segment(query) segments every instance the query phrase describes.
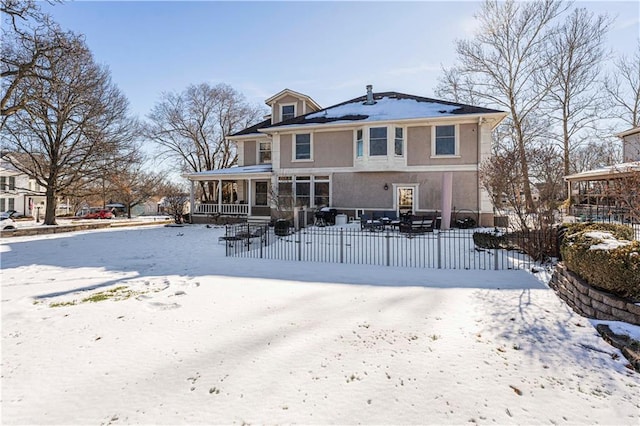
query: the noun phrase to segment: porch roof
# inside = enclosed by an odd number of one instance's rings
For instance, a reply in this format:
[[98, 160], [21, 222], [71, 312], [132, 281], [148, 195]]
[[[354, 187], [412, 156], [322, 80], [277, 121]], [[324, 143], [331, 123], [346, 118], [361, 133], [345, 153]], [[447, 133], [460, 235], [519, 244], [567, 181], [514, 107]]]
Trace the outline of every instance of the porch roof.
[[236, 166], [228, 168], [193, 173], [182, 175], [192, 181], [205, 181], [222, 179], [225, 180], [244, 179], [255, 178], [269, 178], [272, 173], [272, 164], [259, 164], [261, 165], [240, 166]]
[[564, 180], [569, 182], [586, 181], [593, 181], [613, 179], [617, 177], [622, 177], [628, 174], [640, 172], [640, 161], [634, 162], [622, 163], [598, 169], [595, 169], [571, 175], [565, 176]]

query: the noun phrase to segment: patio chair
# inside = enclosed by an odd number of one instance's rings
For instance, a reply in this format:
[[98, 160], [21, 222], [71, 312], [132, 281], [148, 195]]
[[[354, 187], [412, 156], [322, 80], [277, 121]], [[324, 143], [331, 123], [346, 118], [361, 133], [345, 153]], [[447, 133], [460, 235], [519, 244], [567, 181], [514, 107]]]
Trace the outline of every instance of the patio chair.
[[384, 225], [382, 221], [378, 219], [375, 219], [372, 215], [366, 214], [362, 214], [360, 218], [361, 230], [380, 231], [384, 230]]

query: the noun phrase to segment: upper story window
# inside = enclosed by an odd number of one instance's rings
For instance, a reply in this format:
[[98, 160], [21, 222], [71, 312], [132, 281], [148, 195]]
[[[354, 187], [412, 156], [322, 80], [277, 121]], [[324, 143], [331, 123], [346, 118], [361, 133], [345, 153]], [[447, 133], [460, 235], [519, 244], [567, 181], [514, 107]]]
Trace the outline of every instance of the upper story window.
[[1, 177], [0, 178], [0, 189], [5, 191], [8, 190], [12, 191], [15, 190], [15, 176], [11, 176], [7, 177], [8, 176], [3, 176]]
[[354, 134], [355, 144], [355, 159], [367, 161], [368, 158], [376, 158], [379, 160], [383, 157], [403, 157], [405, 148], [405, 127], [388, 126], [368, 127], [355, 130]]
[[458, 155], [457, 129], [455, 125], [444, 125], [440, 126], [434, 126], [433, 137], [434, 143], [432, 147], [432, 156], [454, 156]]
[[258, 155], [258, 160], [260, 164], [271, 163], [271, 142], [259, 142], [258, 144], [258, 148], [259, 152]]
[[395, 129], [394, 150], [394, 154], [397, 156], [403, 156], [404, 146], [404, 129], [400, 127], [396, 127]]
[[289, 105], [282, 105], [281, 108], [281, 121], [284, 121], [295, 117], [295, 106], [296, 105], [293, 104]]
[[363, 131], [364, 130], [360, 129], [356, 131], [356, 156], [359, 157], [363, 157], [364, 153]]
[[387, 156], [387, 127], [373, 127], [369, 129], [369, 156]]
[[312, 141], [311, 134], [307, 133], [305, 134], [295, 134], [294, 139], [294, 145], [293, 160], [312, 160]]

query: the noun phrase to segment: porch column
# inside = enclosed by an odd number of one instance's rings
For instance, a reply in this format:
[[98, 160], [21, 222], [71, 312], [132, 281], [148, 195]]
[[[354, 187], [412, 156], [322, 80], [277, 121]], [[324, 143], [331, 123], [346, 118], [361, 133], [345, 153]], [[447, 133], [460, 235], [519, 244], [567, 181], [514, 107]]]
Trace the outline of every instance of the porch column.
[[252, 214], [252, 181], [249, 177], [248, 182], [247, 195], [248, 215], [247, 215], [249, 218]]
[[189, 197], [190, 203], [190, 209], [189, 213], [190, 223], [193, 223], [193, 213], [195, 210], [194, 188], [194, 181], [190, 180], [190, 199]]
[[218, 179], [218, 203], [218, 208], [217, 212], [220, 213], [222, 213], [222, 180], [220, 179]]

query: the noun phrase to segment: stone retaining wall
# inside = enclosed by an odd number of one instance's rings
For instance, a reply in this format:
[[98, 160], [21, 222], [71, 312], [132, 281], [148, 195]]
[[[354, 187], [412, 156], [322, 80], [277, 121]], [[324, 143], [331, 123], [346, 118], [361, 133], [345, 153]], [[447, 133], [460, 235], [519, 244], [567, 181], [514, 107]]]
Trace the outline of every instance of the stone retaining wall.
[[549, 284], [556, 292], [574, 311], [583, 316], [603, 320], [623, 321], [635, 325], [640, 325], [640, 306], [621, 298], [603, 291], [593, 288], [581, 279], [580, 277], [568, 270], [564, 264], [560, 262], [557, 265]]

